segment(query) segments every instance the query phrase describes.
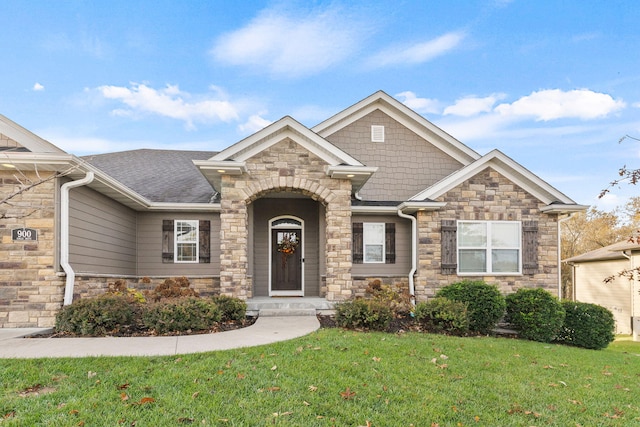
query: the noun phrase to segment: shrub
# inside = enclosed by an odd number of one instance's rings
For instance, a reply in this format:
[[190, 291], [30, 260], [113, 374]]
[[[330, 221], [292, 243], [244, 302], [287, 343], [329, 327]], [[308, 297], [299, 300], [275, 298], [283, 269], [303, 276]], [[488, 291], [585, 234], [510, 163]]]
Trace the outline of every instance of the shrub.
[[454, 301], [443, 297], [437, 297], [424, 302], [418, 303], [415, 308], [415, 315], [416, 321], [422, 325], [428, 332], [447, 333], [457, 335], [465, 335], [469, 330], [469, 317], [466, 303], [458, 301]]
[[215, 324], [221, 320], [221, 313], [217, 306], [213, 301], [199, 298], [183, 298], [177, 300], [151, 304], [146, 307], [143, 313], [143, 324], [149, 329], [154, 331], [159, 334], [170, 332], [203, 331], [211, 329]]
[[190, 281], [185, 277], [178, 278], [170, 278], [166, 279], [150, 292], [149, 293], [150, 299], [154, 301], [159, 301], [162, 299], [189, 297], [197, 297], [198, 293], [194, 289], [190, 288]]
[[410, 294], [397, 285], [393, 287], [389, 285], [382, 284], [380, 280], [377, 279], [370, 282], [365, 292], [374, 299], [386, 305], [390, 308], [394, 315], [400, 317], [409, 315], [412, 309], [411, 298]]
[[615, 322], [613, 314], [607, 309], [599, 305], [579, 302], [567, 301], [563, 301], [562, 305], [566, 313], [564, 323], [558, 335], [557, 340], [565, 344], [590, 349], [602, 349], [607, 347], [609, 343], [613, 341], [615, 337]]
[[55, 329], [60, 332], [66, 332], [81, 335], [95, 336], [116, 333], [120, 330], [133, 324], [135, 316], [135, 307], [127, 296], [106, 294], [99, 297], [82, 299], [62, 308], [56, 315]]
[[221, 321], [239, 321], [245, 319], [247, 307], [246, 302], [237, 298], [224, 295], [218, 295], [212, 297], [213, 302], [217, 305], [221, 313]]
[[495, 285], [491, 285], [481, 280], [475, 281], [464, 280], [460, 282], [454, 283], [443, 288], [437, 292], [436, 297], [444, 297], [454, 301], [462, 302], [467, 304], [469, 315], [469, 330], [485, 334], [491, 332], [499, 320], [504, 316], [506, 304], [504, 297]]
[[538, 288], [522, 288], [515, 293], [511, 294], [506, 297], [507, 310], [507, 319], [518, 331], [519, 337], [530, 340], [542, 342], [551, 342], [557, 335], [563, 324], [565, 316], [565, 311], [561, 303], [554, 296], [544, 289]]
[[128, 288], [125, 280], [117, 280], [113, 283], [108, 283], [107, 293], [115, 295], [120, 295], [128, 297], [132, 302], [142, 303], [147, 302], [143, 294], [143, 293], [133, 288]]
[[384, 330], [389, 324], [394, 315], [389, 306], [375, 299], [367, 299], [357, 298], [357, 299], [341, 302], [335, 305], [336, 315], [336, 324], [339, 326], [352, 329], [362, 328], [376, 330]]

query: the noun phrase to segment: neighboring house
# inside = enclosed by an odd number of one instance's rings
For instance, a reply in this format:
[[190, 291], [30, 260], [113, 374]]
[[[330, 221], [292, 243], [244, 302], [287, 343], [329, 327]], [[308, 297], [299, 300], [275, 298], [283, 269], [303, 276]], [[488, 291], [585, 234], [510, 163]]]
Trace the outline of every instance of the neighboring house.
[[[496, 149], [483, 157], [384, 92], [377, 92], [310, 129], [288, 116], [220, 152], [195, 152], [171, 150], [138, 150], [77, 158], [0, 116], [0, 171], [2, 195], [17, 190], [16, 172], [39, 177], [73, 168], [62, 178], [49, 181], [15, 197], [1, 226], [0, 270], [0, 326], [50, 326], [59, 307], [79, 297], [101, 293], [109, 282], [121, 278], [136, 288], [151, 287], [168, 277], [186, 276], [201, 294], [221, 293], [244, 298], [288, 296], [321, 297], [334, 302], [362, 294], [372, 279], [403, 286], [419, 301], [429, 299], [440, 287], [464, 279], [481, 279], [497, 284], [505, 294], [522, 287], [543, 287], [557, 295], [559, 284], [559, 220], [574, 212], [586, 209]], [[19, 231], [37, 233], [37, 240], [24, 240], [15, 235]]]
[[[640, 282], [636, 273], [631, 280], [626, 274], [618, 278], [618, 273], [625, 271], [630, 271], [640, 266], [640, 245], [630, 242], [620, 242], [585, 253], [565, 260], [572, 268], [572, 277], [575, 301], [598, 304], [610, 310], [614, 315], [616, 323], [616, 334], [633, 334], [635, 340], [640, 340]], [[604, 281], [610, 277], [615, 277], [613, 281]]]

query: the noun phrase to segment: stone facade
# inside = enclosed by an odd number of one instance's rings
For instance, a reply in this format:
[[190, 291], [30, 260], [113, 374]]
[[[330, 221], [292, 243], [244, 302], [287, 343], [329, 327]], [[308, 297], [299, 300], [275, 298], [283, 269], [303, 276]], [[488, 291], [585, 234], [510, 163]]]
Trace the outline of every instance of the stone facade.
[[[49, 327], [54, 324], [56, 313], [62, 305], [65, 284], [64, 279], [56, 274], [55, 263], [55, 255], [57, 238], [55, 234], [55, 178], [33, 187], [0, 206], [0, 215], [4, 215], [0, 224], [0, 236], [2, 244], [0, 248], [0, 327]], [[39, 177], [29, 172], [5, 172], [0, 172], [0, 199], [3, 199], [25, 187], [19, 182], [35, 182], [49, 176], [41, 173]], [[37, 241], [13, 241], [12, 230], [25, 227], [37, 230]]]
[[[136, 276], [112, 277], [101, 277], [81, 275], [76, 277], [74, 288], [74, 300], [99, 296], [104, 294], [108, 288], [109, 284], [119, 280], [124, 280], [128, 288], [143, 291], [148, 291], [152, 290], [165, 280], [175, 277], [144, 277], [140, 278]], [[190, 287], [196, 291], [201, 296], [210, 296], [220, 294], [219, 277], [215, 277], [189, 277]]]
[[221, 266], [220, 285], [221, 293], [246, 299], [251, 297], [251, 283], [247, 277], [248, 267], [248, 246], [247, 236], [248, 224], [247, 205], [266, 194], [273, 192], [299, 192], [325, 205], [326, 239], [326, 270], [325, 274], [326, 298], [331, 301], [346, 299], [352, 296], [351, 262], [351, 182], [347, 180], [333, 179], [327, 176], [325, 171], [326, 163], [289, 138], [273, 145], [246, 161], [248, 172], [239, 176], [226, 175], [222, 177], [221, 200]]
[[[544, 214], [539, 209], [545, 205], [532, 195], [492, 169], [487, 169], [453, 189], [437, 200], [447, 202], [446, 206], [443, 210], [432, 212], [418, 212], [418, 241], [419, 263], [416, 282], [416, 297], [418, 301], [431, 297], [441, 288], [449, 284], [466, 279], [480, 279], [497, 284], [503, 293], [511, 293], [522, 287], [541, 287], [557, 295], [558, 272], [557, 216]], [[534, 220], [538, 221], [538, 272], [532, 275], [461, 276], [441, 273], [441, 220], [484, 220], [493, 221], [504, 220], [521, 221]]]

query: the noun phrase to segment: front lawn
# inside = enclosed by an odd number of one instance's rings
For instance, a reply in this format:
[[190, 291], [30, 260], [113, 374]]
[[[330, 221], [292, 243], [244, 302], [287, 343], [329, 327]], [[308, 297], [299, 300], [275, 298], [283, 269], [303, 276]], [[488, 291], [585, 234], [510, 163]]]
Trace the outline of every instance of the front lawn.
[[416, 333], [394, 334], [354, 332], [337, 329], [323, 329], [309, 336], [268, 346], [175, 357], [108, 357], [69, 359], [3, 360], [0, 364], [0, 426], [174, 426], [181, 425], [236, 426], [620, 426], [640, 423], [640, 343], [614, 343], [606, 350], [598, 351], [509, 339], [483, 338], [461, 338]]

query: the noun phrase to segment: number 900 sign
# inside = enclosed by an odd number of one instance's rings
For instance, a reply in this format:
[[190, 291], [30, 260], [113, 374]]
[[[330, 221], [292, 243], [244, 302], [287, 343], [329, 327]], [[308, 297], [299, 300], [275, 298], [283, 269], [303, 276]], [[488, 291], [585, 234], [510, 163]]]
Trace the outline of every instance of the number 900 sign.
[[18, 229], [12, 229], [12, 240], [17, 241], [37, 241], [37, 230], [28, 228], [20, 228]]

